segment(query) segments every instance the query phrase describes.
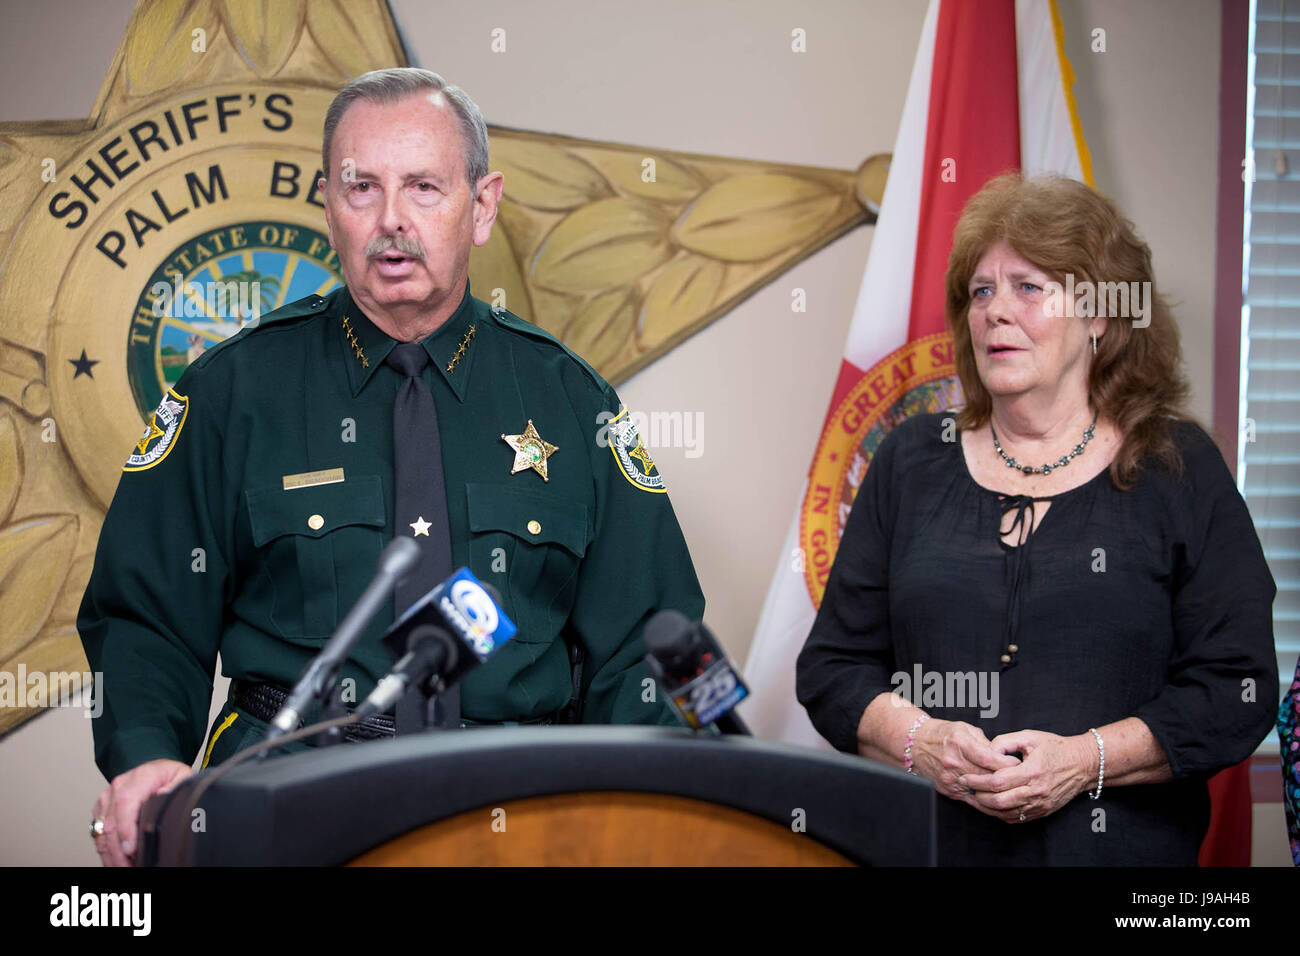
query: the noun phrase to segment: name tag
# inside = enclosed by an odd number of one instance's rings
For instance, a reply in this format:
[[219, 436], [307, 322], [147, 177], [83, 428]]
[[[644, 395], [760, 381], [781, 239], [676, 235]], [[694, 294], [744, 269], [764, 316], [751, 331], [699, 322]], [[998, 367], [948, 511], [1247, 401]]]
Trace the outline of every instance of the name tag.
[[300, 488], [344, 482], [344, 471], [341, 467], [311, 472], [282, 476], [283, 487], [284, 491]]

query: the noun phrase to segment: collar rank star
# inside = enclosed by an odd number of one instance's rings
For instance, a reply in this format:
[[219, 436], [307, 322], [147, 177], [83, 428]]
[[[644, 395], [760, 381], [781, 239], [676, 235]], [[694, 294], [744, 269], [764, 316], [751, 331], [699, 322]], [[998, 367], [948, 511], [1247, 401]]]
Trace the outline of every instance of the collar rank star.
[[538, 433], [532, 420], [528, 420], [527, 425], [522, 434], [499, 436], [516, 452], [511, 475], [530, 468], [537, 472], [545, 481], [549, 481], [547, 469], [547, 462], [550, 456], [558, 451], [558, 447], [546, 442]]
[[445, 369], [448, 374], [452, 373], [465, 354], [468, 346], [473, 339], [476, 331], [475, 325], [470, 324], [452, 358]]
[[353, 350], [363, 369], [368, 369], [369, 363], [363, 348], [360, 344], [351, 325], [349, 316], [344, 315], [343, 320], [343, 328], [349, 343]]

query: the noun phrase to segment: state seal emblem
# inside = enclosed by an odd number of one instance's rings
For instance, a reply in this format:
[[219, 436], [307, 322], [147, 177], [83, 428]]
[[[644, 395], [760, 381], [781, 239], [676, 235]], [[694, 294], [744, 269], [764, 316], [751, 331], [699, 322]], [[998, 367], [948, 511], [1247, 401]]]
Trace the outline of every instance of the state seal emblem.
[[911, 416], [940, 411], [962, 404], [962, 395], [953, 358], [953, 345], [947, 332], [915, 339], [878, 362], [857, 381], [827, 419], [815, 453], [800, 514], [799, 541], [802, 551], [805, 582], [814, 606], [819, 607], [836, 550], [858, 489], [881, 442], [893, 428]]

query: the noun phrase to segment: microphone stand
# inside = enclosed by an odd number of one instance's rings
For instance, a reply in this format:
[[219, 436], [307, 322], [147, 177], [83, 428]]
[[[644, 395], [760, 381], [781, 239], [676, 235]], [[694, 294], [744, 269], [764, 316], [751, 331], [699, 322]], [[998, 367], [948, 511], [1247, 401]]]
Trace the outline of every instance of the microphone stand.
[[[334, 690], [326, 701], [318, 722], [331, 722], [348, 715], [348, 710], [342, 699], [343, 695], [342, 686], [335, 686]], [[321, 748], [345, 742], [343, 727], [339, 725], [332, 725], [321, 731], [316, 737], [316, 745]]]
[[419, 558], [419, 546], [409, 538], [395, 538], [385, 549], [381, 556], [379, 570], [319, 654], [309, 663], [284, 704], [269, 726], [266, 738], [270, 742], [293, 731], [309, 707], [315, 702], [335, 698], [341, 707], [341, 692], [335, 689], [336, 678], [351, 650], [360, 639], [366, 626], [389, 599], [395, 583], [413, 568]]

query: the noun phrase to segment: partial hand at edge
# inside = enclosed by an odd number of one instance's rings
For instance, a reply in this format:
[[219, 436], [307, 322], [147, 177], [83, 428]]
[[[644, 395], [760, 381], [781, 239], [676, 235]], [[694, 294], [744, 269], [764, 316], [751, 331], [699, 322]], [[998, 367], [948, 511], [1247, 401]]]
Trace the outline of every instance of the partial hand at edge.
[[144, 801], [154, 794], [166, 792], [194, 772], [190, 766], [179, 761], [167, 759], [157, 759], [142, 764], [115, 777], [96, 799], [91, 818], [104, 820], [104, 834], [94, 840], [104, 866], [133, 866], [137, 843], [139, 811]]

